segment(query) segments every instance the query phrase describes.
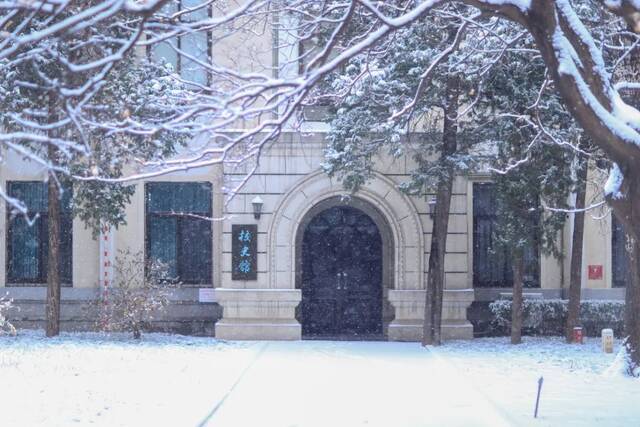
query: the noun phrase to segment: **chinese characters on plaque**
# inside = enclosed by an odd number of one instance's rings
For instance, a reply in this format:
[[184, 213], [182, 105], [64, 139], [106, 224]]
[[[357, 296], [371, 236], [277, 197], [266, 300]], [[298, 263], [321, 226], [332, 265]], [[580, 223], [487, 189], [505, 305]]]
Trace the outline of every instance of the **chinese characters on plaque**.
[[257, 280], [257, 225], [253, 224], [247, 225], [237, 225], [232, 225], [232, 280]]

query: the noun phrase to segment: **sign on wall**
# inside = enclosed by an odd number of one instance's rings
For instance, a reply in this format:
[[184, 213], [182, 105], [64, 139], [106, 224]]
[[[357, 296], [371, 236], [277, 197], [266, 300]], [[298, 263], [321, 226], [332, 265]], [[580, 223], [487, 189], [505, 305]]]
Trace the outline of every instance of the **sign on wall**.
[[588, 279], [591, 280], [602, 280], [603, 276], [603, 266], [601, 265], [589, 265], [588, 268]]
[[244, 225], [233, 224], [232, 227], [232, 280], [257, 280], [257, 225], [254, 224]]

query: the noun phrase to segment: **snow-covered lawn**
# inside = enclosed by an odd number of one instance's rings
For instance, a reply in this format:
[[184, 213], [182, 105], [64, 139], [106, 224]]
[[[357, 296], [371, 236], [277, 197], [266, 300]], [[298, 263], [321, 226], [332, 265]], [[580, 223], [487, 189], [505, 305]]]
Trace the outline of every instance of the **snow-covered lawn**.
[[204, 417], [205, 409], [224, 396], [225, 389], [231, 385], [255, 356], [255, 346], [241, 343], [222, 343], [207, 339], [155, 334], [145, 335], [139, 344], [127, 336], [114, 336], [107, 338], [97, 334], [66, 334], [51, 340], [45, 339], [42, 332], [20, 331], [17, 338], [0, 337], [0, 426], [63, 426], [78, 425], [127, 426], [194, 426]]
[[[141, 343], [122, 335], [66, 334], [48, 341], [41, 332], [21, 331], [17, 338], [0, 337], [0, 426], [66, 426], [73, 425], [132, 426], [355, 426], [490, 426], [512, 425], [559, 426], [585, 425], [612, 426], [638, 425], [640, 418], [640, 380], [601, 375], [615, 357], [601, 353], [595, 339], [582, 346], [567, 346], [559, 339], [526, 339], [523, 345], [511, 348], [506, 339], [480, 339], [469, 342], [452, 342], [429, 352], [414, 343], [364, 342], [223, 342], [212, 339], [155, 334], [144, 335]], [[538, 421], [532, 418], [537, 380], [541, 374], [545, 379]]]
[[[453, 365], [461, 375], [499, 410], [512, 425], [523, 426], [640, 426], [640, 379], [627, 378], [610, 368], [614, 363], [620, 344], [618, 340], [613, 354], [604, 354], [600, 347], [600, 339], [587, 337], [583, 345], [565, 345], [562, 338], [545, 338], [523, 337], [523, 345], [511, 346], [508, 338], [488, 338], [471, 341], [455, 341], [433, 350], [437, 355]], [[539, 410], [539, 418], [534, 421], [533, 416], [538, 378], [544, 377]]]

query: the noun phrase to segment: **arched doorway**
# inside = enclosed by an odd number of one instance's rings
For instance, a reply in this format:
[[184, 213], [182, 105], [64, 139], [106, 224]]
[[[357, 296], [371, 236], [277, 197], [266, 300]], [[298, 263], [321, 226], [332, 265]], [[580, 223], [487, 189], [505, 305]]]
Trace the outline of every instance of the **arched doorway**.
[[366, 202], [356, 199], [345, 202], [339, 196], [321, 202], [310, 210], [300, 224], [297, 241], [298, 250], [297, 271], [298, 286], [303, 293], [297, 316], [302, 326], [302, 336], [308, 338], [335, 338], [358, 339], [382, 337], [384, 320], [383, 307], [385, 282], [390, 273], [389, 262], [385, 263], [385, 255], [389, 253], [390, 232], [380, 213]]

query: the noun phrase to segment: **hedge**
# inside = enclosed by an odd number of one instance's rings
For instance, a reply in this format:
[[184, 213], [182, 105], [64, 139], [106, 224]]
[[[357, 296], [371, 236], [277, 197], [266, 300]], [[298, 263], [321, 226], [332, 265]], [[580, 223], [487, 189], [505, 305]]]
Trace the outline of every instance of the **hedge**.
[[[523, 304], [524, 317], [523, 322], [523, 334], [530, 335], [555, 336], [564, 335], [564, 327], [567, 315], [568, 301], [559, 299], [536, 300], [532, 299], [524, 299]], [[599, 336], [603, 328], [611, 328], [616, 336], [621, 337], [623, 332], [624, 306], [624, 301], [593, 300], [581, 301], [580, 325], [584, 328], [585, 336]], [[511, 300], [498, 300], [488, 304], [493, 316], [491, 326], [494, 333], [505, 335], [510, 334], [511, 316]]]

